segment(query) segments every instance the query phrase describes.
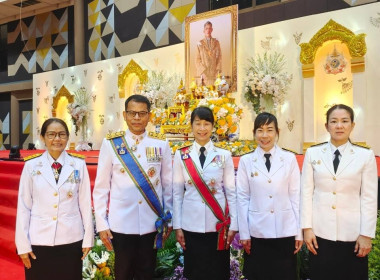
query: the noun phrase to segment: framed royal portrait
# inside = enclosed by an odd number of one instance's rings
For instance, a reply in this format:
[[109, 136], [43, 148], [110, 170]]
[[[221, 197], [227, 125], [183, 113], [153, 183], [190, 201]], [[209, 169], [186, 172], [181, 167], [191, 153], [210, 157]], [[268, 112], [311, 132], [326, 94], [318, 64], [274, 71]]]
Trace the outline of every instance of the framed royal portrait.
[[202, 84], [208, 86], [213, 85], [218, 77], [225, 79], [229, 85], [231, 91], [236, 91], [237, 85], [237, 55], [238, 5], [231, 6], [191, 16], [185, 19], [185, 45], [186, 73], [186, 88], [195, 81], [198, 86]]

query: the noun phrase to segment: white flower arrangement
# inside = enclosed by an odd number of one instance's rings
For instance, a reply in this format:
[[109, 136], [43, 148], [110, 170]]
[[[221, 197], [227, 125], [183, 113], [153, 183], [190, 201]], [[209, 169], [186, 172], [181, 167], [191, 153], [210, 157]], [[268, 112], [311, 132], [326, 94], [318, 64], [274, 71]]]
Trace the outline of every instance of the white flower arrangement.
[[[83, 128], [87, 125], [87, 121], [90, 115], [90, 110], [89, 105], [91, 98], [91, 94], [87, 92], [87, 90], [83, 87], [79, 89], [74, 93], [74, 102], [69, 104], [67, 107], [68, 111], [72, 118], [73, 123], [75, 127], [75, 134], [77, 135], [78, 132], [80, 128], [85, 129]], [[82, 134], [87, 132], [83, 131], [82, 130]]]
[[[284, 55], [276, 52], [272, 55], [265, 52], [263, 56], [257, 54], [256, 58], [250, 58], [249, 61], [250, 64], [246, 72], [247, 76], [247, 80], [245, 82], [245, 98], [252, 103], [254, 110], [257, 114], [265, 110], [269, 111], [273, 108], [269, 108], [268, 101], [273, 104], [274, 108], [284, 103], [285, 99], [286, 93], [292, 80], [292, 75], [290, 75], [286, 72], [282, 72], [286, 62]], [[262, 101], [267, 100], [267, 104], [263, 106]]]
[[152, 109], [157, 108], [162, 108], [173, 105], [174, 99], [176, 92], [177, 86], [179, 82], [179, 76], [175, 75], [169, 78], [164, 71], [151, 71], [148, 75], [148, 82], [140, 86], [136, 91], [136, 93], [146, 96], [152, 104]]

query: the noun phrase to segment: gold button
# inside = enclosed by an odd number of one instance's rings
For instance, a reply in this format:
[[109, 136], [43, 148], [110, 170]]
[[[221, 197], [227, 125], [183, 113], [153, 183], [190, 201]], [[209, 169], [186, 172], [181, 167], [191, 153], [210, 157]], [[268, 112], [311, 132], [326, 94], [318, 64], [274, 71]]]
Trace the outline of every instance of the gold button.
[[57, 217], [55, 216], [54, 215], [53, 220], [57, 220]]
[[272, 213], [274, 213], [274, 210], [269, 211]]
[[335, 175], [333, 178], [334, 182], [336, 179]]
[[123, 169], [122, 167], [120, 170], [121, 173], [124, 173], [125, 171], [124, 167]]
[[140, 204], [142, 204], [142, 201], [140, 200], [137, 202]]
[[269, 178], [268, 183], [271, 183], [271, 180]]
[[336, 209], [336, 206], [334, 205], [333, 204], [332, 209]]
[[57, 204], [54, 204], [53, 207], [56, 208], [57, 208]]
[[57, 196], [59, 194], [56, 192], [55, 191], [54, 196]]
[[336, 195], [336, 192], [334, 190], [333, 195]]
[[139, 158], [142, 156], [139, 154], [136, 156]]
[[202, 201], [203, 204], [206, 202]]
[[269, 198], [272, 198], [272, 195], [270, 195]]

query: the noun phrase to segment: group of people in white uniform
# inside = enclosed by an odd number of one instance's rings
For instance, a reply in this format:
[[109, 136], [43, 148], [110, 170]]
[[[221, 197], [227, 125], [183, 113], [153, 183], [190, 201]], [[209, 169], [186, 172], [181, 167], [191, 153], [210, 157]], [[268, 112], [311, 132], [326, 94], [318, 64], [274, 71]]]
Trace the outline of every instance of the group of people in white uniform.
[[[192, 145], [178, 149], [172, 159], [169, 143], [155, 134], [148, 134], [145, 129], [150, 119], [150, 102], [142, 95], [132, 95], [126, 100], [123, 115], [129, 130], [106, 135], [100, 150], [97, 173], [92, 199], [97, 231], [107, 249], [115, 251], [115, 280], [153, 280], [157, 252], [174, 229], [176, 238], [184, 253], [184, 276], [190, 280], [230, 280], [230, 245], [238, 231], [244, 251], [244, 279], [297, 279], [297, 253], [305, 242], [310, 254], [310, 279], [315, 280], [361, 280], [368, 279], [368, 255], [371, 250], [371, 240], [375, 235], [377, 215], [377, 167], [373, 151], [351, 143], [349, 136], [355, 125], [353, 109], [345, 105], [335, 105], [328, 110], [326, 116], [326, 128], [330, 136], [330, 141], [308, 148], [301, 173], [294, 153], [284, 150], [276, 144], [280, 135], [276, 117], [269, 113], [260, 113], [254, 121], [253, 134], [258, 147], [253, 152], [240, 157], [236, 178], [232, 156], [229, 151], [216, 147], [210, 139], [214, 128], [214, 115], [208, 107], [198, 107], [191, 113], [191, 126], [195, 140]], [[82, 262], [93, 245], [94, 236], [89, 175], [83, 157], [65, 151], [69, 137], [67, 125], [60, 119], [50, 118], [42, 125], [40, 138], [46, 145], [46, 152], [34, 156], [26, 161], [20, 180], [16, 230], [16, 244], [19, 256], [24, 264], [26, 279], [82, 279]]]

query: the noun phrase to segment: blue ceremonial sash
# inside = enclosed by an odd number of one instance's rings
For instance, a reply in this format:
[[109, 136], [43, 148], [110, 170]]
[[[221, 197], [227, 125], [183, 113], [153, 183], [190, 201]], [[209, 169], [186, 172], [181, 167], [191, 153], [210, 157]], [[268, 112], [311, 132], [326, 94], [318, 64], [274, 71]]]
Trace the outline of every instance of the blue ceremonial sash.
[[142, 195], [152, 210], [158, 217], [155, 223], [155, 226], [158, 233], [155, 239], [154, 248], [162, 248], [164, 244], [163, 243], [163, 234], [166, 234], [168, 229], [168, 224], [171, 220], [172, 216], [170, 211], [164, 212], [164, 211], [157, 194], [148, 176], [141, 166], [128, 145], [124, 137], [118, 137], [110, 139], [113, 149], [116, 155], [127, 172]]

